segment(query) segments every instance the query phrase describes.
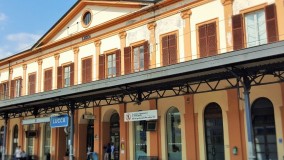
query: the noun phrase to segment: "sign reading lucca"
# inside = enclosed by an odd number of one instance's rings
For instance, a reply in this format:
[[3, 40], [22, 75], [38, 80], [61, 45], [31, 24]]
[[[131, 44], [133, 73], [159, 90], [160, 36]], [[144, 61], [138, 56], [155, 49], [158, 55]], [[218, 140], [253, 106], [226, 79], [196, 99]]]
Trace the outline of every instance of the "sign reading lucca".
[[153, 120], [157, 119], [158, 115], [157, 117], [157, 110], [149, 110], [147, 111], [131, 112], [124, 113], [124, 120], [125, 122], [132, 121], [136, 121], [149, 120]]
[[69, 123], [68, 124], [69, 120], [69, 116], [66, 114], [62, 114], [64, 115], [51, 116], [50, 119], [50, 124], [51, 128], [63, 127], [67, 127]]

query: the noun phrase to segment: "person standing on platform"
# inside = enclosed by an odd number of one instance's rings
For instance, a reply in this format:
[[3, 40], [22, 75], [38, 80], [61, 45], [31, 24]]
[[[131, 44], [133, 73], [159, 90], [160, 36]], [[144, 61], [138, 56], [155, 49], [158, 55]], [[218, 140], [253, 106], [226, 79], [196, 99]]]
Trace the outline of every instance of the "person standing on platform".
[[22, 154], [21, 146], [18, 146], [17, 148], [16, 146], [15, 155], [16, 160], [21, 160]]
[[115, 151], [114, 143], [111, 143], [111, 160], [114, 160], [114, 149]]

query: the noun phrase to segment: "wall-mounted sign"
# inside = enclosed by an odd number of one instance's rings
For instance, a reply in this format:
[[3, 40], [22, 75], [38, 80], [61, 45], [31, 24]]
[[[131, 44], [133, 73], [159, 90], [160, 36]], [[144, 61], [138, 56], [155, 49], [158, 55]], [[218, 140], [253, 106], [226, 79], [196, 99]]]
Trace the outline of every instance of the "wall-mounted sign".
[[84, 114], [83, 117], [83, 119], [91, 120], [95, 120], [95, 116], [93, 115], [88, 114]]
[[150, 120], [156, 120], [158, 118], [157, 114], [157, 110], [147, 110], [147, 111], [131, 112], [124, 113], [124, 121], [126, 122], [131, 121], [135, 121]]
[[50, 117], [41, 117], [41, 118], [27, 119], [22, 120], [22, 124], [25, 125], [33, 124], [40, 123], [46, 123], [50, 121]]
[[82, 41], [92, 38], [91, 37], [90, 35], [87, 35], [82, 37]]
[[50, 124], [51, 128], [63, 127], [67, 127], [69, 123], [69, 116], [66, 114], [62, 114], [64, 115], [51, 116], [50, 119]]

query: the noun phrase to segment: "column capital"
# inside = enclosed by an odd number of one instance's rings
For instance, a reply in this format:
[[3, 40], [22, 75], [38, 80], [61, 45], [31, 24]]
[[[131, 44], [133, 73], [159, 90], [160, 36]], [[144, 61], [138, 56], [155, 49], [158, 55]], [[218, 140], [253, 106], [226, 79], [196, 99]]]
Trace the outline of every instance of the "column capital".
[[147, 24], [148, 31], [149, 30], [155, 29], [156, 25], [156, 22], [151, 22]]
[[183, 20], [184, 19], [189, 18], [192, 13], [193, 12], [189, 9], [182, 11], [180, 14]]
[[125, 39], [127, 35], [128, 34], [124, 31], [122, 32], [120, 32], [119, 35], [120, 39]]
[[13, 74], [13, 68], [10, 68], [9, 71], [10, 74]]
[[42, 59], [38, 59], [37, 61], [38, 65], [42, 65], [43, 62]]
[[25, 70], [27, 69], [27, 64], [23, 64], [22, 66], [24, 71]]
[[96, 47], [100, 47], [101, 45], [101, 40], [98, 40], [94, 42], [94, 43]]
[[78, 54], [79, 52], [79, 47], [74, 47], [73, 50], [74, 54]]
[[57, 61], [60, 57], [60, 54], [58, 53], [54, 54], [55, 61], [56, 59]]
[[224, 6], [227, 5], [231, 5], [232, 4], [234, 0], [221, 0], [221, 1]]

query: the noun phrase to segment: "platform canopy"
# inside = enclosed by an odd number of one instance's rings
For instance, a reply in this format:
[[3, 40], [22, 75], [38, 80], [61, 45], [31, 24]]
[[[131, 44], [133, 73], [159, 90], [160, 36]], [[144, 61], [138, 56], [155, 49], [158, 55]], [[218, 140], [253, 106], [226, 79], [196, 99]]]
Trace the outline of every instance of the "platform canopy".
[[274, 43], [253, 47], [236, 51], [229, 52], [208, 57], [196, 59], [176, 64], [152, 69], [112, 78], [94, 81], [89, 83], [76, 85], [74, 86], [15, 98], [1, 101], [0, 106], [0, 115], [2, 118], [6, 117], [13, 118], [23, 116], [30, 116], [42, 114], [50, 114], [56, 112], [64, 112], [68, 111], [68, 105], [71, 103], [75, 104], [76, 109], [94, 107], [99, 107], [116, 104], [125, 103], [134, 103], [139, 104], [146, 100], [199, 93], [230, 89], [243, 87], [242, 79], [245, 77], [249, 79], [251, 86], [282, 82], [284, 79], [284, 41]]

